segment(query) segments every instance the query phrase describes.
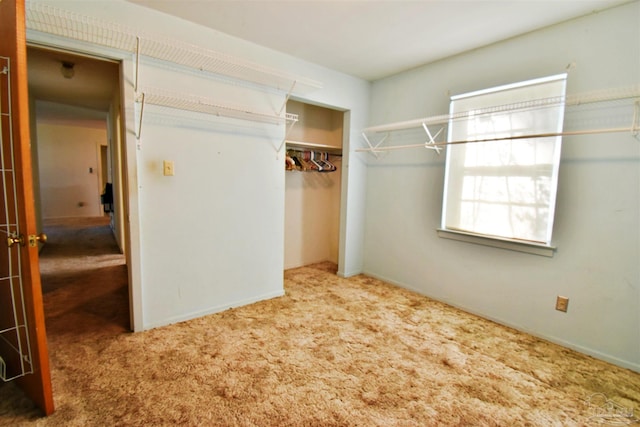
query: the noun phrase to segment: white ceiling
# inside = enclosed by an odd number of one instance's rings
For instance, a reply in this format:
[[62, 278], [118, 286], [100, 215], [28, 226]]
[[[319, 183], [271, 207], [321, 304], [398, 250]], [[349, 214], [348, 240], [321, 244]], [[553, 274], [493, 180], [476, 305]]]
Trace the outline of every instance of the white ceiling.
[[133, 3], [149, 7], [294, 56], [336, 70], [368, 80], [374, 80], [427, 63], [487, 45], [557, 23], [628, 2], [629, 0], [448, 0], [389, 1], [353, 0], [336, 1], [322, 0], [188, 0], [127, 0]]

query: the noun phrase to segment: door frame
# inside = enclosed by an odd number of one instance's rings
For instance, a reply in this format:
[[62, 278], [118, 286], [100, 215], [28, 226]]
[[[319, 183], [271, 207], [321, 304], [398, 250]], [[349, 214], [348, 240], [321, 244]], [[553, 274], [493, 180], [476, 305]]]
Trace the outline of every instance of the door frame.
[[135, 79], [135, 61], [131, 53], [70, 39], [54, 37], [50, 35], [27, 30], [27, 45], [50, 50], [64, 50], [76, 55], [88, 55], [96, 58], [120, 62], [119, 86], [120, 90], [119, 111], [110, 111], [108, 125], [114, 131], [119, 122], [117, 133], [110, 131], [112, 155], [119, 157], [120, 167], [119, 179], [120, 183], [117, 190], [114, 183], [114, 192], [120, 191], [122, 204], [119, 215], [123, 233], [126, 261], [128, 273], [129, 293], [130, 329], [135, 332], [144, 330], [142, 299], [140, 250], [140, 226], [138, 180], [138, 152], [140, 148], [135, 136], [136, 123], [135, 98], [133, 83]]

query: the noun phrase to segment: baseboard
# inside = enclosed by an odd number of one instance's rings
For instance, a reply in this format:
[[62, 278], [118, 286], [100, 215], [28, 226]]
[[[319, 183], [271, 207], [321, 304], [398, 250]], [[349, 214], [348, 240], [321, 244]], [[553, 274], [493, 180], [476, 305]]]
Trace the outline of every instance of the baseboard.
[[273, 292], [252, 298], [241, 300], [226, 304], [212, 307], [208, 309], [169, 318], [165, 321], [152, 323], [151, 324], [143, 325], [143, 331], [165, 326], [186, 321], [221, 312], [231, 308], [239, 307], [274, 298], [280, 297], [285, 295], [284, 289], [279, 291]]
[[353, 271], [347, 272], [339, 270], [336, 273], [339, 277], [346, 278], [362, 274], [362, 271]]
[[427, 294], [420, 290], [405, 284], [383, 276], [365, 271], [363, 274], [377, 279], [401, 288], [409, 290], [429, 298], [460, 310], [517, 330], [550, 342], [576, 351], [624, 368], [640, 373], [640, 364], [621, 359], [593, 349], [575, 344], [557, 337], [542, 334], [537, 331], [531, 330], [521, 325], [512, 323], [500, 318], [494, 317], [467, 307], [439, 299]]

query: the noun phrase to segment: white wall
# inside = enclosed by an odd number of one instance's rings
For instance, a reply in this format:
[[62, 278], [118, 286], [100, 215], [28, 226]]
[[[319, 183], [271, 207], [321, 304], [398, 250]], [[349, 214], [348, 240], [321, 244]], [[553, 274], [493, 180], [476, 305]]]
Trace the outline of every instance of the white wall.
[[[550, 258], [442, 239], [437, 236], [442, 206], [444, 159], [427, 150], [395, 151], [377, 160], [365, 153], [368, 161], [365, 248], [365, 272], [500, 322], [636, 370], [640, 367], [640, 142], [627, 133], [564, 137], [554, 237], [558, 252]], [[639, 84], [640, 73], [640, 2], [636, 2], [549, 28], [374, 82], [372, 92], [372, 125], [446, 114], [450, 95], [564, 72], [569, 63], [568, 94]], [[557, 294], [570, 297], [568, 313], [562, 313], [554, 309]]]
[[[277, 152], [284, 137], [286, 127], [177, 111], [149, 105], [145, 106], [140, 142], [133, 137], [138, 124], [133, 91], [133, 56], [71, 40], [29, 33], [28, 38], [37, 41], [122, 59], [125, 84], [123, 91], [124, 118], [127, 127], [125, 153], [129, 197], [127, 203], [130, 234], [130, 278], [134, 330], [145, 329], [195, 317], [227, 308], [282, 294], [284, 259], [284, 152]], [[50, 2], [53, 6], [132, 28], [146, 34], [159, 34], [322, 82], [324, 88], [309, 94], [297, 94], [298, 98], [350, 111], [352, 135], [348, 133], [347, 142], [354, 141], [368, 120], [369, 83], [258, 46], [127, 2], [105, 0], [88, 2], [66, 1]], [[259, 111], [279, 111], [286, 94], [213, 77], [142, 57], [139, 75], [141, 88], [153, 87], [209, 97], [222, 104], [243, 105]], [[350, 160], [348, 153], [343, 157], [340, 272], [346, 276], [361, 272], [363, 255], [365, 162], [360, 157]], [[162, 160], [175, 161], [175, 177], [162, 176]]]
[[37, 145], [42, 217], [46, 219], [70, 217], [91, 217], [102, 216], [102, 207], [100, 203], [100, 168], [99, 147], [107, 144], [106, 123], [99, 123], [79, 121], [73, 124], [37, 123]]

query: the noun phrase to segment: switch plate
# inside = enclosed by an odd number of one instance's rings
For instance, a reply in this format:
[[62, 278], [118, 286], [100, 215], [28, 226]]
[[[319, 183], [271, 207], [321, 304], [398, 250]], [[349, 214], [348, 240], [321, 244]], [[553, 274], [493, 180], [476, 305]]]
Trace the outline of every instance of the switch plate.
[[163, 175], [166, 176], [174, 176], [175, 172], [174, 163], [175, 162], [167, 160], [163, 161]]
[[556, 310], [564, 312], [567, 312], [569, 299], [567, 297], [559, 296], [557, 297], [556, 306]]

